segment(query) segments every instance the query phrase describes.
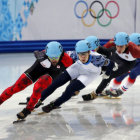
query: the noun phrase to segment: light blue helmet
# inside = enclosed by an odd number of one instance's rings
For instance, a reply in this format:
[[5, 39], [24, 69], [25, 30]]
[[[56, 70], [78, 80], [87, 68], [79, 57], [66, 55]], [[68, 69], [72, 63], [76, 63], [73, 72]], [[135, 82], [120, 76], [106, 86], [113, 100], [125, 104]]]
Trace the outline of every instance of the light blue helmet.
[[127, 34], [124, 32], [119, 32], [115, 35], [114, 39], [114, 43], [118, 46], [120, 46], [127, 45], [129, 41], [129, 37], [128, 34]]
[[86, 38], [84, 39], [86, 40], [90, 43], [91, 47], [91, 50], [95, 50], [96, 48], [100, 46], [100, 42], [98, 38], [95, 36], [89, 36]]
[[90, 43], [86, 40], [81, 40], [77, 42], [75, 48], [76, 53], [80, 53], [90, 51], [91, 49]]
[[132, 33], [129, 37], [131, 42], [135, 43], [136, 45], [140, 45], [140, 34], [138, 33]]
[[45, 48], [46, 52], [46, 55], [49, 57], [57, 57], [61, 55], [63, 51], [62, 45], [58, 42], [56, 41], [51, 41], [53, 42], [49, 42], [46, 46], [46, 50]]

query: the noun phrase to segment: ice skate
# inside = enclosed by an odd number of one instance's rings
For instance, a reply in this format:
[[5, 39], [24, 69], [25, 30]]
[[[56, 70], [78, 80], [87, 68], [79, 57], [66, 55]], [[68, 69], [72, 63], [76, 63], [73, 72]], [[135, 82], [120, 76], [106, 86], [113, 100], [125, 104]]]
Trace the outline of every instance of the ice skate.
[[24, 108], [21, 112], [17, 114], [17, 118], [20, 119], [25, 119], [30, 113], [31, 115], [31, 111], [26, 108]]
[[96, 93], [94, 91], [90, 93], [85, 95], [82, 95], [82, 97], [84, 101], [88, 101], [96, 99], [97, 97]]
[[51, 103], [43, 107], [42, 108], [43, 112], [44, 112], [48, 113], [54, 109], [60, 108], [56, 106], [55, 107], [53, 102], [51, 102]]
[[123, 93], [124, 92], [120, 89], [114, 90], [112, 91], [108, 89], [108, 90], [105, 91], [108, 96], [113, 97], [118, 97], [122, 95]]

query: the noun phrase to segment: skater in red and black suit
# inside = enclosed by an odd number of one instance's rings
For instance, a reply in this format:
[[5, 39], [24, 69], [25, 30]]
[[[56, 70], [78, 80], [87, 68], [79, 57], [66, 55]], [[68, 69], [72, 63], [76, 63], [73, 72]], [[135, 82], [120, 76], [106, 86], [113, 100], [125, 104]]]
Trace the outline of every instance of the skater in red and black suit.
[[54, 79], [63, 71], [73, 63], [73, 61], [71, 57], [63, 51], [63, 49], [60, 43], [55, 41], [52, 41], [46, 45], [46, 49], [42, 51], [41, 52], [37, 51], [34, 52], [35, 56], [37, 59], [33, 65], [23, 73], [15, 83], [15, 84], [10, 87], [9, 87], [3, 91], [3, 92], [0, 96], [0, 104], [1, 104], [8, 99], [14, 94], [23, 90], [30, 85], [34, 83], [36, 83], [34, 85], [33, 92], [27, 106], [22, 112], [26, 115], [30, 114], [36, 104], [40, 98], [41, 96], [41, 92], [45, 89], [51, 84], [53, 79]]
[[134, 67], [136, 62], [136, 58], [140, 58], [140, 49], [137, 45], [132, 42], [129, 42], [129, 36], [124, 32], [120, 32], [115, 35], [114, 39], [113, 39], [106, 44], [105, 43], [104, 47], [99, 47], [97, 48], [97, 52], [104, 55], [111, 60], [118, 64], [118, 68], [116, 71], [112, 71], [109, 78], [103, 79], [99, 85], [96, 90], [89, 94], [83, 95], [83, 100], [92, 100], [96, 98], [97, 96], [101, 96], [106, 95], [106, 91], [105, 93], [104, 90], [108, 84], [109, 84], [112, 79], [122, 75], [126, 73]]

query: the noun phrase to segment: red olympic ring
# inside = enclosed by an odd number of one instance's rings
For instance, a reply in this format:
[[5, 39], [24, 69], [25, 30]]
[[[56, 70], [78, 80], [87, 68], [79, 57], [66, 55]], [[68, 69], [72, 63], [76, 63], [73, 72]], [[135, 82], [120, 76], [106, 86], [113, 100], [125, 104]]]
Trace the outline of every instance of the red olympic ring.
[[111, 2], [112, 3], [116, 4], [118, 10], [115, 16], [111, 16], [106, 12], [108, 11], [105, 11], [106, 15], [110, 18], [112, 19], [117, 17], [119, 14], [120, 9], [118, 3], [115, 1], [108, 1], [106, 5], [105, 4], [105, 8], [106, 10], [108, 6]]

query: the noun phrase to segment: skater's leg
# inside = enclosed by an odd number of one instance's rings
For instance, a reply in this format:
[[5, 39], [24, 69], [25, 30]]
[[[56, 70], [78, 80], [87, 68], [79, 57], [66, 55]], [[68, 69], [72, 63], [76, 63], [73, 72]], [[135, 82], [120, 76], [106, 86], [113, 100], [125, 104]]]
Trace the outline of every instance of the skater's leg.
[[53, 102], [52, 102], [49, 104], [43, 107], [42, 108], [43, 111], [47, 113], [54, 109], [58, 108], [59, 106], [67, 101], [73, 96], [75, 91], [80, 90], [84, 88], [85, 88], [85, 86], [81, 81], [77, 80], [76, 80], [72, 82], [67, 86], [67, 87], [65, 91], [63, 92], [62, 96], [61, 96]]
[[10, 87], [9, 87], [3, 91], [3, 92], [0, 96], [0, 104], [1, 104], [9, 98], [14, 94], [25, 89], [25, 88], [33, 83], [26, 75], [26, 74], [23, 73], [15, 83], [15, 84]]
[[44, 75], [40, 77], [35, 84], [33, 90], [33, 92], [29, 101], [26, 108], [30, 110], [31, 112], [33, 110], [36, 103], [37, 103], [41, 96], [41, 92], [49, 86], [51, 85], [52, 81], [52, 80], [51, 76], [47, 75]]

